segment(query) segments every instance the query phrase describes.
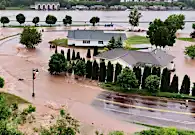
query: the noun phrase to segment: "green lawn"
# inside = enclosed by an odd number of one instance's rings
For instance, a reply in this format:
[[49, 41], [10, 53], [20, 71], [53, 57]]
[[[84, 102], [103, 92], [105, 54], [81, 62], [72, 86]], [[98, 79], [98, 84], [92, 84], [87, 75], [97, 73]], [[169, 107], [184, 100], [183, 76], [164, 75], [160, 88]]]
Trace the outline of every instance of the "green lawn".
[[135, 35], [137, 36], [132, 36], [128, 38], [127, 39], [125, 42], [125, 44], [131, 45], [140, 44], [150, 44], [150, 43], [149, 39], [143, 36], [139, 36]]
[[187, 41], [191, 42], [195, 42], [195, 40], [192, 38], [176, 38], [179, 40]]
[[17, 104], [29, 103], [29, 102], [15, 95], [4, 92], [0, 92], [0, 95], [3, 95], [6, 99], [8, 104], [19, 103]]
[[111, 91], [124, 93], [129, 94], [136, 94], [144, 96], [162, 97], [174, 99], [187, 99], [191, 100], [189, 99], [195, 100], [195, 97], [183, 94], [172, 93], [166, 92], [151, 93], [146, 90], [138, 89], [133, 89], [129, 90], [123, 89], [120, 87], [114, 84], [108, 83], [102, 83], [100, 86], [104, 89], [110, 90]]
[[56, 39], [52, 41], [49, 42], [50, 44], [59, 46], [66, 47], [68, 46], [68, 39], [66, 38], [62, 38], [64, 39]]

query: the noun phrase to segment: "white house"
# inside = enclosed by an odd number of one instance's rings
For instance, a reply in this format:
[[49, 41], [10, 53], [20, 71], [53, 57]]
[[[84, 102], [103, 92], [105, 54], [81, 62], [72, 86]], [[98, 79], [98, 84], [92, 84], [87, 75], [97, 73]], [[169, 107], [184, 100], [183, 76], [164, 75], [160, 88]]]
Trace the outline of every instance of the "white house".
[[84, 46], [88, 47], [93, 46], [103, 47], [108, 45], [109, 40], [113, 37], [116, 39], [119, 39], [117, 38], [121, 37], [122, 41], [126, 40], [126, 34], [124, 33], [120, 33], [106, 32], [102, 30], [69, 30], [68, 33], [68, 37], [67, 35], [68, 41], [68, 45], [77, 46]]
[[60, 8], [60, 3], [58, 2], [35, 2], [35, 4], [34, 8], [37, 10], [59, 10]]
[[[97, 62], [99, 62], [104, 59], [105, 63], [108, 63], [109, 60], [114, 65], [117, 63], [121, 64], [124, 67], [128, 67], [132, 69], [135, 66], [139, 66], [143, 67], [146, 65], [148, 66], [152, 66], [161, 67], [161, 69], [166, 68], [166, 67], [171, 70], [172, 70], [173, 67], [170, 67], [175, 63], [172, 63], [172, 62], [175, 57], [166, 53], [165, 51], [158, 49], [153, 50], [148, 52], [131, 50], [126, 50], [122, 48], [117, 48], [99, 54], [96, 56], [95, 57]], [[143, 71], [143, 68], [142, 69]]]

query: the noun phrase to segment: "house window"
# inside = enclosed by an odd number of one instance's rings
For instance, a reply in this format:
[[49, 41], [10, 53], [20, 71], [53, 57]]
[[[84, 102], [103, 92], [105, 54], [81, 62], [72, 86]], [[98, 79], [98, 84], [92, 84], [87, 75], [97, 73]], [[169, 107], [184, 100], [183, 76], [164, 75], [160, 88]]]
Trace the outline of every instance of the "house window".
[[103, 44], [103, 41], [98, 41], [98, 44]]
[[90, 44], [90, 40], [83, 40], [83, 44]]

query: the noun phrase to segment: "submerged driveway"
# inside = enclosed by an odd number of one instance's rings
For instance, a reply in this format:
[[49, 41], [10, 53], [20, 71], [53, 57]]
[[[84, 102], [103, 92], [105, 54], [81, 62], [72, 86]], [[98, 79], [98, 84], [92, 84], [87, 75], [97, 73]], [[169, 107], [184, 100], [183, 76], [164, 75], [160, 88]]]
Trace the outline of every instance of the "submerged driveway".
[[[43, 32], [43, 42], [34, 50], [30, 51], [26, 51], [23, 46], [19, 44], [19, 38], [13, 38], [0, 45], [0, 62], [2, 63], [0, 67], [1, 75], [5, 76], [6, 82], [7, 80], [6, 86], [10, 92], [29, 100], [33, 103], [42, 105], [46, 102], [51, 101], [61, 104], [68, 104], [70, 112], [76, 117], [83, 122], [89, 123], [89, 124], [93, 123], [100, 127], [115, 130], [117, 129], [132, 133], [143, 129], [143, 127], [129, 123], [129, 121], [140, 122], [162, 126], [175, 126], [181, 128], [187, 128], [191, 129], [195, 126], [194, 116], [195, 118], [194, 109], [194, 104], [190, 104], [189, 108], [184, 108], [183, 104], [166, 101], [147, 99], [139, 97], [125, 97], [123, 100], [124, 96], [112, 95], [108, 92], [104, 92], [99, 87], [90, 84], [93, 82], [75, 82], [74, 79], [66, 77], [52, 76], [47, 73], [47, 67], [50, 56], [54, 53], [54, 49], [50, 49], [49, 46], [48, 41], [58, 38], [66, 38], [67, 32], [60, 31], [62, 32]], [[185, 46], [190, 45], [190, 43], [181, 41], [177, 41], [176, 45], [167, 51], [176, 57], [174, 61], [176, 65], [176, 73], [179, 77], [179, 80], [182, 81], [184, 75], [187, 74], [190, 76], [192, 82], [195, 81], [195, 73], [193, 70], [195, 62], [184, 57], [183, 53]], [[35, 98], [31, 98], [32, 90], [32, 68], [38, 68], [40, 72], [35, 81]], [[81, 57], [86, 57], [86, 50], [80, 49], [74, 49], [80, 52]], [[24, 78], [24, 82], [19, 82], [17, 78]], [[59, 48], [57, 50], [64, 49], [66, 55], [67, 48]]]

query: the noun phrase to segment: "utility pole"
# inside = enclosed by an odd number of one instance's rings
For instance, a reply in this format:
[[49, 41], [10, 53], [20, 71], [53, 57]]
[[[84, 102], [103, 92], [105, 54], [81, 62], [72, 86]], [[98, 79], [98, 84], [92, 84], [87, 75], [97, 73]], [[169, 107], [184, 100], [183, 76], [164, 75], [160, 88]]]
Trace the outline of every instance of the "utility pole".
[[33, 88], [32, 97], [35, 97], [34, 86], [34, 80], [36, 79], [36, 75], [39, 73], [38, 69], [32, 69], [32, 82], [33, 80], [32, 85]]

